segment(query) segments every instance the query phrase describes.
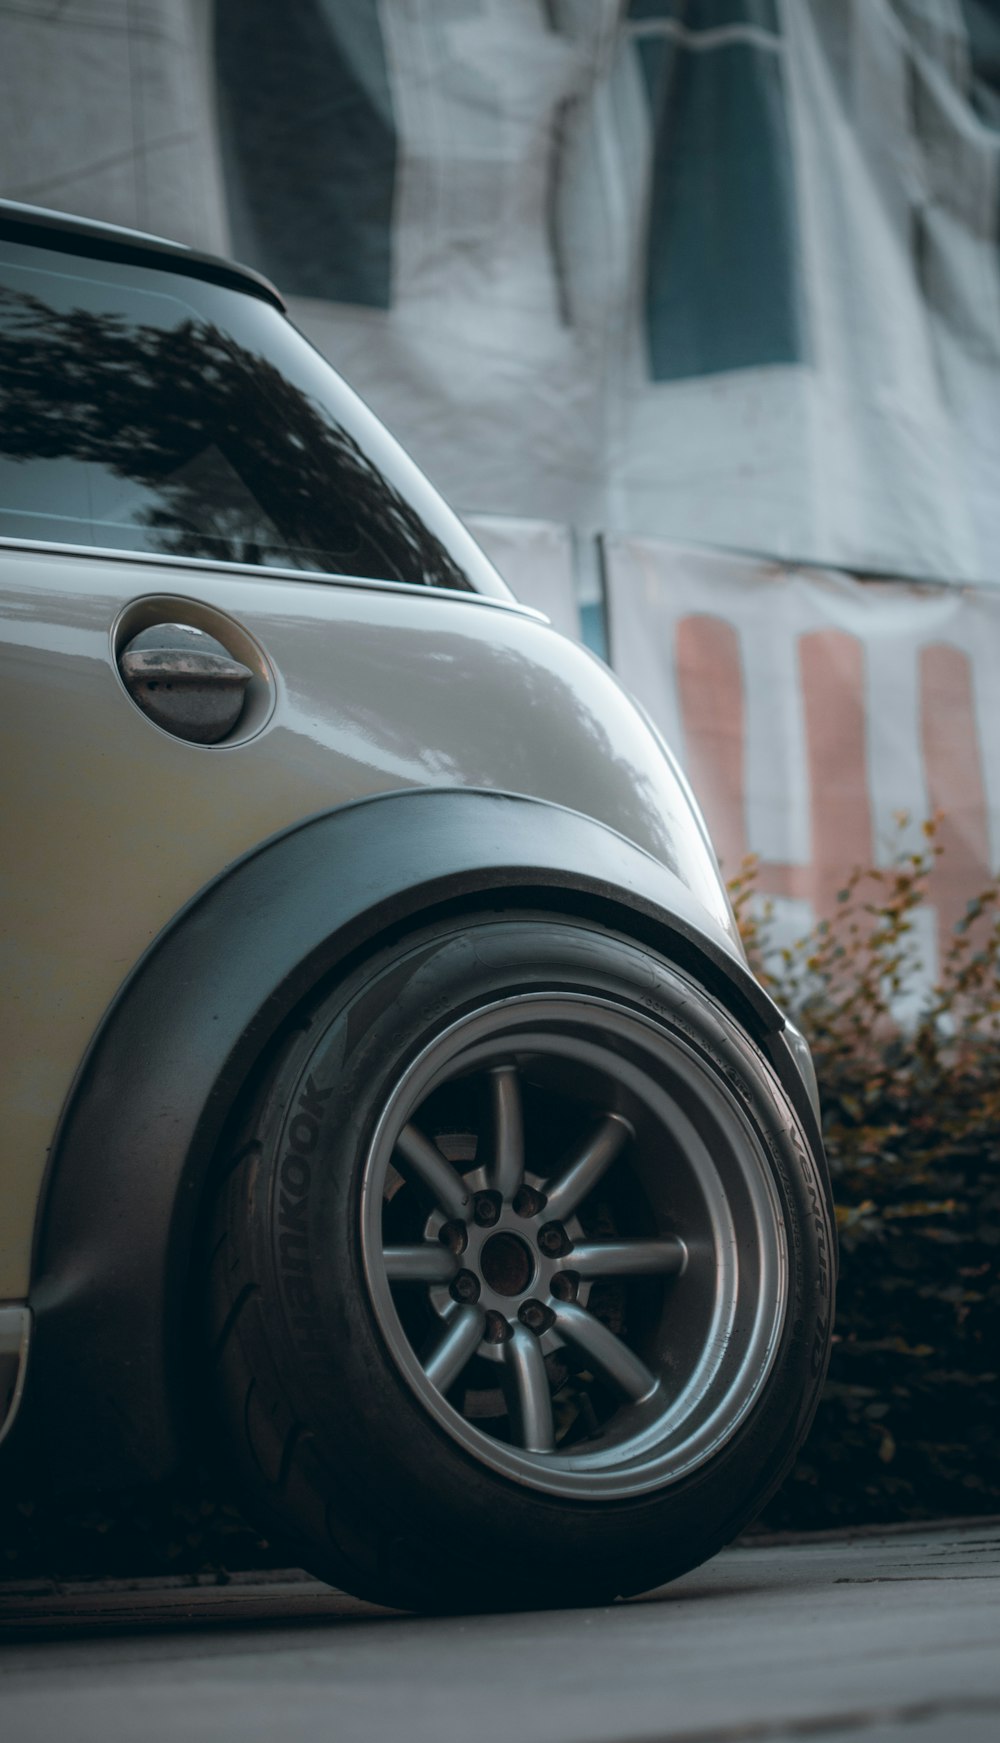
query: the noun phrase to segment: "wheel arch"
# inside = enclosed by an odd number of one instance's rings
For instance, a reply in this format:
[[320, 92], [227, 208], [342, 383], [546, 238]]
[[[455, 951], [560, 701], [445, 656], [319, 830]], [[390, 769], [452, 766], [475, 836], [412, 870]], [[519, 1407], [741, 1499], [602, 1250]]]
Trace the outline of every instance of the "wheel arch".
[[109, 1487], [160, 1479], [175, 1465], [183, 1440], [185, 1306], [200, 1202], [225, 1124], [261, 1059], [305, 997], [395, 930], [407, 930], [444, 910], [525, 902], [619, 927], [694, 972], [763, 1043], [799, 1102], [805, 1093], [780, 1036], [784, 1018], [676, 874], [609, 828], [576, 812], [527, 797], [469, 789], [413, 789], [378, 795], [312, 817], [262, 844], [203, 889], [164, 929], [131, 973], [103, 1020], [78, 1075], [56, 1137], [36, 1242], [33, 1352], [26, 1404], [59, 1487]]

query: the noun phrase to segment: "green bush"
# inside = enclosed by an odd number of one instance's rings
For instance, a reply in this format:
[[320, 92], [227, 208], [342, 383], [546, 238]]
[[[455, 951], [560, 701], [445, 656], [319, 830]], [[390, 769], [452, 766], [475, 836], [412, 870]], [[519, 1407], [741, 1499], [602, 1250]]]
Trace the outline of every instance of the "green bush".
[[[749, 860], [730, 887], [748, 954], [766, 988], [803, 1028], [813, 1050], [822, 1100], [824, 1137], [832, 1171], [841, 1254], [836, 1337], [830, 1371], [816, 1423], [795, 1470], [764, 1516], [770, 1526], [804, 1528], [1000, 1511], [1000, 880], [993, 880], [971, 900], [942, 954], [937, 983], [920, 995], [927, 978], [915, 941], [914, 914], [927, 900], [941, 850], [936, 822], [924, 824], [921, 850], [899, 854], [891, 868], [855, 872], [839, 894], [837, 911], [791, 949], [774, 950], [770, 910], [757, 896], [755, 863]], [[905, 1026], [896, 1014], [909, 1003]]]

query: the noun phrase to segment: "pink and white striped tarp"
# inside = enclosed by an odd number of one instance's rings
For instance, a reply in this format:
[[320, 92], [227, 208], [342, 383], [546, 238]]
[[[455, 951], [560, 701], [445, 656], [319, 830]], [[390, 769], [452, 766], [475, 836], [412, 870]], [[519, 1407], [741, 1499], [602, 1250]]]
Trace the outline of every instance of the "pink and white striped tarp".
[[774, 898], [787, 926], [800, 928], [829, 911], [853, 866], [886, 863], [900, 842], [898, 814], [907, 813], [913, 831], [925, 817], [942, 812], [943, 859], [935, 873], [925, 950], [939, 943], [1000, 857], [1000, 591], [858, 580], [837, 572], [797, 569], [739, 555], [624, 537], [605, 544], [612, 663], [674, 747], [699, 797], [726, 873], [732, 875], [747, 852], [760, 856], [760, 889]]

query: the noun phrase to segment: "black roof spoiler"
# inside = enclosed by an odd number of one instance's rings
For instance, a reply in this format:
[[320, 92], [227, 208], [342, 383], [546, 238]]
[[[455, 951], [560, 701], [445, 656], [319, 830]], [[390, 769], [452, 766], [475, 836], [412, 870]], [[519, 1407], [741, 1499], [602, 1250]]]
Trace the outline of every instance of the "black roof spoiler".
[[0, 238], [49, 248], [86, 257], [140, 264], [223, 285], [258, 297], [285, 312], [286, 304], [271, 282], [250, 268], [187, 247], [183, 244], [82, 217], [0, 199]]

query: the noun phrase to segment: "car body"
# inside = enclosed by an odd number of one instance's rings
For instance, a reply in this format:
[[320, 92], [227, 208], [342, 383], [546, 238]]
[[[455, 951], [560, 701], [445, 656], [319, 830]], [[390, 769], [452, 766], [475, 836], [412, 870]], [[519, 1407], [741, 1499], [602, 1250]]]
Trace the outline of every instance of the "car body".
[[[515, 600], [468, 534], [384, 429], [288, 322], [278, 292], [252, 273], [169, 244], [73, 218], [1, 207], [0, 648], [4, 728], [4, 1089], [0, 1237], [0, 1359], [9, 1429], [18, 1403], [54, 1481], [65, 1487], [110, 1486], [163, 1478], [191, 1442], [190, 1325], [204, 1221], [220, 1148], [298, 1012], [442, 917], [539, 913], [618, 936], [681, 971], [748, 1039], [806, 1154], [825, 1266], [818, 1288], [816, 1373], [825, 1357], [832, 1237], [808, 1053], [749, 973], [705, 828], [675, 761], [608, 669]], [[389, 1335], [390, 1356], [420, 1399], [416, 1377]], [[520, 1223], [498, 1255], [522, 1252]], [[513, 1467], [497, 1481], [534, 1482]], [[455, 1428], [442, 1403], [436, 1429]]]

